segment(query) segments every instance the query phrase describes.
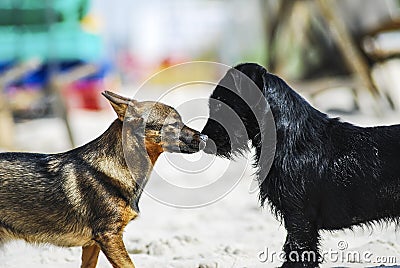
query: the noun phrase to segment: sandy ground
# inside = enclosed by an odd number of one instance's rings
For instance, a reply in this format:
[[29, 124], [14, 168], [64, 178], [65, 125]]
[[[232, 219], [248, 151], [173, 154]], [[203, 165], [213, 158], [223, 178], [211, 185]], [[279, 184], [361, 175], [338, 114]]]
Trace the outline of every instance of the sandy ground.
[[[272, 215], [268, 208], [263, 209], [259, 208], [257, 193], [249, 194], [249, 187], [254, 172], [245, 156], [231, 162], [221, 159], [207, 159], [213, 165], [203, 173], [199, 181], [188, 183], [188, 187], [206, 182], [208, 178], [222, 177], [237, 180], [238, 184], [221, 199], [211, 204], [199, 208], [187, 209], [172, 207], [161, 203], [151, 198], [149, 194], [144, 194], [140, 202], [141, 214], [139, 218], [127, 226], [124, 239], [128, 250], [137, 267], [149, 268], [154, 267], [188, 268], [253, 267], [277, 267], [280, 263], [279, 256], [285, 237], [285, 230]], [[374, 267], [383, 264], [390, 267], [400, 263], [400, 234], [395, 232], [393, 225], [363, 229], [357, 228], [353, 231], [326, 233], [322, 234], [322, 250], [335, 256], [328, 258], [323, 267]], [[0, 267], [14, 268], [21, 267], [43, 268], [58, 267], [79, 267], [81, 250], [77, 248], [58, 248], [46, 245], [36, 246], [27, 245], [23, 242], [14, 242], [5, 246], [0, 252]], [[17, 126], [17, 142], [21, 149], [27, 151], [56, 152], [68, 149], [65, 132], [62, 123], [56, 119], [30, 121]], [[75, 135], [79, 144], [83, 144], [103, 132], [115, 117], [110, 109], [100, 113], [77, 111], [70, 113]], [[173, 170], [173, 161], [184, 162], [181, 158], [177, 160], [171, 155], [165, 154], [157, 163], [148, 188], [148, 193], [160, 193], [163, 189], [159, 179], [171, 180], [178, 184], [188, 181], [187, 174]], [[400, 123], [399, 114], [393, 114], [383, 117], [376, 117], [360, 114], [343, 116], [346, 120], [363, 125]], [[209, 89], [174, 96], [166, 102], [176, 106], [186, 121], [191, 111], [178, 103], [189, 96], [193, 99], [208, 96]], [[183, 202], [197, 200], [203, 202], [202, 196], [189, 194], [183, 197]], [[185, 159], [188, 164], [207, 157], [200, 153]], [[206, 103], [202, 102], [194, 109], [204, 114], [207, 109]], [[111, 267], [101, 254], [98, 267]], [[201, 130], [204, 119], [189, 124], [191, 126]], [[356, 251], [360, 253], [361, 261], [352, 253]], [[395, 258], [389, 260], [390, 255]]]

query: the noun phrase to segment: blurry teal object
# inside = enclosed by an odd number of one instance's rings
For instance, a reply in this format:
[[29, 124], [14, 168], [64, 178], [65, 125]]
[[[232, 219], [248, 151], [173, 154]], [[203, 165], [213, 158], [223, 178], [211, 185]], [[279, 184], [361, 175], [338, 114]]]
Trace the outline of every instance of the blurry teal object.
[[29, 59], [34, 57], [39, 58], [45, 61], [51, 61], [55, 60], [64, 61], [75, 60], [96, 61], [103, 57], [103, 50], [102, 41], [100, 36], [86, 31], [81, 26], [80, 21], [88, 12], [89, 4], [89, 0], [0, 0], [0, 62]]
[[83, 60], [88, 61], [99, 60], [102, 56], [102, 42], [100, 36], [83, 31], [79, 24], [56, 24], [49, 27], [41, 27], [39, 26], [26, 28], [12, 27], [0, 27], [0, 61], [4, 61], [21, 60], [38, 57], [45, 61], [48, 60]]
[[87, 14], [89, 7], [89, 0], [0, 0], [0, 26], [25, 25], [34, 25], [61, 22], [75, 22], [80, 20]]

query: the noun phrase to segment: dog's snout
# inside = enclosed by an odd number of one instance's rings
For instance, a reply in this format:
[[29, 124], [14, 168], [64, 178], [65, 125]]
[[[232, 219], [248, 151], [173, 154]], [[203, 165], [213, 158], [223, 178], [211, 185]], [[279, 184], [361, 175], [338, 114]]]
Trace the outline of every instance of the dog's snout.
[[207, 142], [208, 138], [208, 136], [204, 134], [200, 134], [199, 138], [200, 140], [201, 141], [205, 143]]
[[196, 140], [196, 135], [197, 135], [195, 132], [188, 128], [183, 128], [181, 131], [180, 135], [180, 139], [185, 142], [188, 143], [190, 143]]
[[180, 132], [179, 139], [181, 143], [180, 145], [181, 149], [181, 153], [183, 151], [188, 153], [192, 153], [197, 152], [201, 150], [206, 147], [206, 143], [208, 139], [208, 136], [186, 126], [184, 126], [181, 130]]

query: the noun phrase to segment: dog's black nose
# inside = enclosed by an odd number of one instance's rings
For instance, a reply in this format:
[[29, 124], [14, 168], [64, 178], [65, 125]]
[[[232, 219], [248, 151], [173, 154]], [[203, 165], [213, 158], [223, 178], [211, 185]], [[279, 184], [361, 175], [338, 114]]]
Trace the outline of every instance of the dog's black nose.
[[200, 134], [199, 138], [200, 140], [199, 146], [199, 150], [203, 150], [206, 146], [208, 140], [208, 136], [203, 134]]

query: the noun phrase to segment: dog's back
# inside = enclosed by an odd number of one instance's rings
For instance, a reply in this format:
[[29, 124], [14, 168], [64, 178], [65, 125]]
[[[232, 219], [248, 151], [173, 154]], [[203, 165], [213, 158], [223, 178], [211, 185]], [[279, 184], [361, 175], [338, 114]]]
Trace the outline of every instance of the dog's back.
[[311, 175], [311, 170], [304, 179], [310, 183], [306, 185], [307, 192], [311, 193], [309, 200], [316, 203], [310, 205], [316, 208], [318, 216], [318, 229], [336, 230], [371, 221], [383, 219], [392, 219], [400, 216], [400, 137], [400, 125], [363, 128], [343, 122], [332, 120], [326, 131], [326, 142], [316, 154], [319, 159], [314, 170], [323, 173]]

